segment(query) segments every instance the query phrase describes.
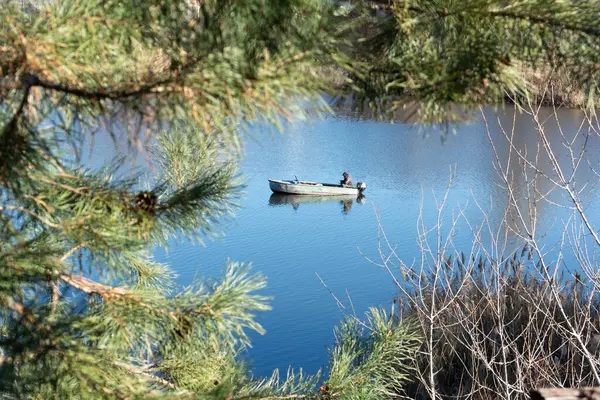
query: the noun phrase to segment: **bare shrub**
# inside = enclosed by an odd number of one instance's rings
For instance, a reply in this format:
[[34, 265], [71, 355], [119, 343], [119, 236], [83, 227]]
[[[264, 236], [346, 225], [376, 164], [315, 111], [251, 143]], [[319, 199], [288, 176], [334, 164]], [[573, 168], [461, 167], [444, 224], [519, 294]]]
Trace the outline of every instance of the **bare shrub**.
[[[577, 182], [579, 169], [593, 167], [586, 154], [591, 139], [598, 138], [598, 121], [591, 116], [585, 118], [576, 132], [563, 132], [555, 110], [553, 114], [559, 131], [559, 143], [549, 140], [539, 108], [530, 105], [524, 111], [532, 117], [539, 141], [533, 150], [515, 145], [515, 124], [508, 130], [498, 121], [500, 137], [492, 135], [486, 116], [482, 114], [494, 155], [493, 163], [506, 199], [506, 207], [500, 218], [492, 218], [489, 211], [475, 200], [483, 218], [481, 223], [472, 224], [461, 208], [448, 221], [444, 214], [454, 172], [444, 196], [436, 200], [437, 222], [426, 227], [422, 210], [418, 224], [418, 242], [421, 252], [420, 258], [412, 264], [405, 263], [379, 221], [379, 258], [370, 261], [388, 270], [399, 291], [396, 310], [400, 319], [416, 319], [424, 340], [415, 363], [416, 371], [415, 383], [405, 389], [410, 398], [449, 399], [511, 399], [528, 398], [529, 389], [536, 387], [570, 387], [600, 385], [600, 306], [598, 265], [595, 256], [600, 247], [600, 239], [587, 210], [586, 190], [598, 180], [597, 176], [584, 182]], [[542, 229], [540, 219], [541, 206], [563, 215], [552, 229], [557, 238], [544, 237], [549, 228]], [[473, 239], [471, 248], [458, 250], [454, 245], [455, 229], [460, 224], [469, 228]]]

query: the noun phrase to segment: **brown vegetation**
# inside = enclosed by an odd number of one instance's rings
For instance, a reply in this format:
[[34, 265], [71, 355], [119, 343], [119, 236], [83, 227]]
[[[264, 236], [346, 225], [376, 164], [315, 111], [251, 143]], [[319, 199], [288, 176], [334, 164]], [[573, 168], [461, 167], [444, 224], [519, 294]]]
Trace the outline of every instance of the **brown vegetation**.
[[[515, 124], [507, 129], [499, 124], [500, 139], [494, 138], [488, 127], [488, 137], [495, 156], [493, 163], [506, 198], [506, 208], [499, 218], [493, 217], [474, 199], [483, 217], [483, 223], [475, 224], [468, 220], [463, 210], [456, 210], [451, 221], [444, 221], [443, 217], [452, 179], [443, 198], [436, 199], [437, 221], [434, 226], [426, 226], [421, 217], [417, 225], [421, 257], [411, 265], [405, 263], [380, 224], [379, 241], [379, 259], [371, 261], [389, 272], [399, 291], [397, 310], [400, 319], [414, 320], [424, 340], [415, 363], [415, 383], [405, 388], [407, 396], [420, 399], [528, 399], [532, 388], [584, 387], [600, 385], [600, 282], [595, 254], [600, 247], [596, 226], [586, 210], [585, 188], [597, 181], [598, 175], [594, 173], [585, 181], [578, 181], [578, 171], [595, 164], [587, 159], [590, 142], [600, 139], [598, 119], [587, 117], [576, 132], [564, 132], [557, 122], [559, 133], [551, 139], [546, 132], [546, 119], [541, 117], [539, 108], [531, 103], [521, 111], [532, 116], [539, 143], [531, 150], [514, 139], [529, 132], [515, 132]], [[568, 214], [557, 225], [558, 241], [548, 243], [539, 223], [542, 207]], [[463, 253], [456, 250], [453, 238], [459, 223], [470, 228], [473, 238], [472, 247]]]
[[[588, 104], [589, 85], [569, 75], [568, 71], [559, 69], [554, 70], [549, 67], [545, 68], [532, 69], [523, 67], [523, 73], [525, 80], [531, 85], [531, 102], [537, 105], [565, 107], [570, 108], [577, 108], [586, 107]], [[510, 103], [517, 101], [526, 102], [525, 98], [517, 99], [506, 96], [505, 100]]]

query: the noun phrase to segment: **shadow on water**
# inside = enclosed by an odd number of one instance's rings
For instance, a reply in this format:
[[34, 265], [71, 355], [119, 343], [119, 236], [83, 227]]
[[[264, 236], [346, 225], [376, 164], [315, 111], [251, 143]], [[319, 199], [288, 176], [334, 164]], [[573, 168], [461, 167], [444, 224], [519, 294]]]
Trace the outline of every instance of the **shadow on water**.
[[330, 202], [339, 202], [342, 206], [342, 213], [346, 214], [350, 212], [354, 203], [363, 204], [365, 201], [365, 195], [354, 195], [319, 196], [298, 195], [274, 193], [269, 197], [269, 205], [275, 207], [289, 205], [295, 210], [299, 210], [300, 204], [316, 204]]

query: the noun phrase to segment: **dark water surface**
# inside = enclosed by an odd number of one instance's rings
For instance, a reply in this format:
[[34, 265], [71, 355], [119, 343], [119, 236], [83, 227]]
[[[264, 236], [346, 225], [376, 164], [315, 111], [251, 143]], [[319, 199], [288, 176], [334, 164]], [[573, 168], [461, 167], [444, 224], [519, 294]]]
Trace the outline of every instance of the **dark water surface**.
[[[333, 329], [342, 316], [336, 302], [317, 276], [321, 277], [331, 291], [349, 306], [348, 295], [357, 314], [361, 315], [371, 306], [391, 307], [396, 290], [386, 271], [372, 264], [362, 255], [377, 258], [378, 235], [377, 212], [388, 235], [397, 245], [397, 253], [409, 264], [420, 257], [416, 228], [421, 204], [426, 224], [434, 224], [435, 199], [441, 197], [448, 183], [451, 166], [457, 172], [448, 199], [445, 215], [449, 217], [461, 207], [473, 224], [482, 221], [482, 215], [474, 200], [485, 206], [493, 220], [499, 218], [505, 210], [506, 198], [492, 164], [494, 155], [480, 117], [459, 126], [456, 135], [450, 135], [443, 144], [435, 131], [427, 138], [417, 135], [418, 129], [411, 125], [381, 123], [339, 116], [317, 121], [296, 123], [287, 127], [284, 135], [270, 136], [257, 128], [253, 133], [257, 140], [249, 140], [241, 167], [247, 186], [235, 217], [224, 226], [225, 236], [217, 241], [208, 240], [205, 247], [173, 242], [167, 253], [162, 250], [156, 252], [157, 261], [168, 262], [178, 274], [177, 283], [187, 286], [195, 276], [219, 276], [228, 259], [252, 263], [255, 271], [259, 271], [268, 278], [268, 287], [262, 294], [272, 296], [272, 310], [257, 317], [267, 332], [264, 336], [253, 334], [248, 359], [257, 375], [269, 375], [274, 368], [286, 369], [291, 366], [313, 373], [327, 364], [327, 347], [334, 343]], [[267, 178], [312, 180], [337, 183], [343, 171], [350, 172], [355, 182], [364, 180], [368, 185], [363, 203], [336, 200], [319, 202], [286, 197], [272, 197]], [[530, 117], [522, 115], [515, 120], [515, 146], [533, 152], [539, 142]], [[594, 135], [588, 143], [589, 165], [583, 166], [579, 180], [595, 179], [591, 167], [598, 163], [598, 138]], [[462, 222], [453, 241], [457, 249], [469, 251], [473, 240], [472, 231]], [[582, 117], [578, 112], [563, 110], [558, 113], [564, 132], [573, 132], [579, 125]], [[500, 156], [506, 156], [508, 147], [497, 126], [495, 114], [489, 110], [487, 114]], [[550, 208], [540, 208], [540, 223], [550, 233], [560, 216]], [[547, 132], [553, 143], [559, 144], [560, 138], [555, 121], [549, 121]], [[594, 204], [599, 195], [591, 186], [589, 211], [593, 217], [600, 215]], [[501, 113], [501, 120], [510, 131], [514, 112], [509, 108]]]

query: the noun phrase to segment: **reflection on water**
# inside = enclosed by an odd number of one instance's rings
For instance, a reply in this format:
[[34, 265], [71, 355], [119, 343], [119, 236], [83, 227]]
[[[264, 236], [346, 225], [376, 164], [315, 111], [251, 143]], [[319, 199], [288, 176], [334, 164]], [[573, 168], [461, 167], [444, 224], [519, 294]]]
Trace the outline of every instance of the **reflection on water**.
[[301, 204], [315, 204], [331, 202], [339, 202], [342, 206], [342, 213], [347, 214], [351, 211], [354, 202], [364, 205], [366, 197], [361, 194], [357, 196], [353, 195], [318, 196], [304, 195], [297, 195], [277, 193], [273, 193], [269, 199], [269, 206], [281, 206], [290, 205], [294, 210], [298, 210]]

